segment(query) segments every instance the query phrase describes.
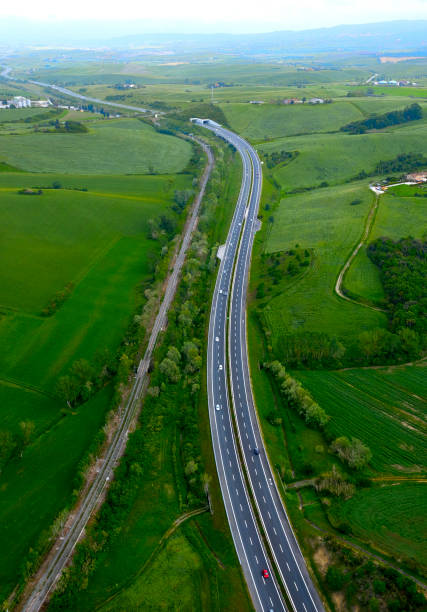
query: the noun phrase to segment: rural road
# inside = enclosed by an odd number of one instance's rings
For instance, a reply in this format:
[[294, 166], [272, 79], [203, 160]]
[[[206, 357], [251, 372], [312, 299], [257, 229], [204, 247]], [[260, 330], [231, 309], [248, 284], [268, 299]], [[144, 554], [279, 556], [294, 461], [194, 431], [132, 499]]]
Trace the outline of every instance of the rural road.
[[194, 202], [191, 215], [186, 225], [183, 239], [171, 274], [168, 279], [166, 289], [149, 340], [143, 359], [140, 361], [134, 383], [119, 424], [101, 467], [73, 519], [70, 527], [61, 537], [55, 553], [41, 569], [37, 577], [32, 591], [20, 609], [26, 612], [36, 612], [40, 609], [59, 578], [77, 543], [100, 499], [109, 480], [113, 479], [113, 471], [125, 448], [130, 426], [138, 411], [139, 403], [146, 379], [151, 357], [157, 341], [159, 333], [165, 326], [167, 312], [172, 302], [190, 241], [197, 224], [200, 205], [214, 162], [213, 156], [209, 148], [202, 141], [195, 139], [202, 146], [208, 158], [208, 162], [200, 181], [200, 190]]
[[[208, 344], [208, 357], [207, 372], [209, 412], [213, 445], [219, 479], [232, 535], [254, 605], [257, 610], [287, 610], [278, 586], [280, 578], [292, 607], [297, 612], [322, 612], [324, 608], [309, 574], [278, 491], [265, 448], [255, 408], [250, 377], [246, 337], [246, 298], [253, 241], [256, 229], [262, 182], [261, 164], [255, 151], [246, 141], [212, 121], [196, 119], [195, 123], [207, 128], [236, 147], [242, 157], [243, 165], [242, 185], [227, 239], [216, 283], [211, 310]], [[260, 533], [257, 513], [268, 545], [268, 552]], [[267, 569], [272, 578], [265, 580], [262, 576], [262, 569]], [[246, 478], [250, 488], [251, 501], [246, 484]], [[233, 413], [237, 435], [233, 430]], [[278, 572], [276, 578], [274, 564]]]

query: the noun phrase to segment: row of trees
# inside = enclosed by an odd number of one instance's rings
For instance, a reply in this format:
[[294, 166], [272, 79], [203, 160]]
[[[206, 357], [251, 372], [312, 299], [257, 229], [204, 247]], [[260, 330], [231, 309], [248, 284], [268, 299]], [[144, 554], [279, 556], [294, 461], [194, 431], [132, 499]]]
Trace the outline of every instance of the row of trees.
[[274, 361], [269, 363], [264, 364], [264, 367], [271, 372], [279, 386], [280, 392], [291, 408], [295, 409], [304, 420], [309, 427], [322, 428], [327, 424], [330, 418], [326, 413], [313, 399], [308, 391], [303, 388], [301, 384], [287, 373], [285, 367], [278, 361]]
[[54, 129], [42, 130], [43, 131], [48, 131], [58, 133], [86, 133], [89, 131], [87, 127], [80, 122], [74, 121], [70, 121], [60, 122], [58, 118], [54, 121], [50, 121], [49, 124]]
[[362, 120], [352, 122], [341, 127], [339, 130], [353, 134], [361, 134], [373, 129], [383, 129], [387, 127], [421, 119], [423, 115], [421, 106], [417, 103], [414, 103], [402, 110], [391, 111], [380, 115], [374, 115]]
[[376, 166], [373, 174], [389, 175], [395, 173], [397, 174], [396, 181], [399, 180], [401, 172], [402, 173], [413, 171], [427, 166], [427, 158], [424, 157], [422, 153], [418, 152], [411, 152], [413, 153], [401, 154], [390, 160], [383, 161], [382, 159]]
[[43, 309], [41, 313], [42, 316], [47, 317], [53, 315], [62, 305], [70, 296], [73, 290], [74, 286], [73, 282], [69, 282], [64, 288], [59, 291], [51, 298], [47, 304]]

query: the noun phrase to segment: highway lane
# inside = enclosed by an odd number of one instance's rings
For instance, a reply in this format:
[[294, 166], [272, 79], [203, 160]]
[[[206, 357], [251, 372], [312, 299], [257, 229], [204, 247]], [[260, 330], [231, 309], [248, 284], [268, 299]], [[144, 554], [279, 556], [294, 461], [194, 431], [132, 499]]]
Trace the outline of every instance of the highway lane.
[[[251, 147], [249, 151], [254, 169], [255, 183], [239, 251], [233, 282], [230, 308], [229, 347], [230, 374], [233, 402], [239, 439], [247, 472], [266, 536], [291, 604], [296, 611], [317, 612], [323, 611], [323, 606], [309, 574], [278, 491], [274, 477], [264, 446], [255, 408], [251, 384], [248, 360], [246, 320], [246, 300], [252, 248], [256, 227], [261, 187], [261, 167], [259, 158]], [[256, 457], [253, 452], [255, 446], [261, 453]]]
[[129, 429], [132, 422], [139, 408], [139, 403], [147, 378], [147, 374], [152, 354], [157, 341], [158, 335], [165, 325], [167, 312], [175, 293], [186, 252], [190, 243], [191, 237], [197, 225], [199, 208], [214, 161], [211, 151], [202, 141], [195, 139], [203, 147], [208, 158], [208, 162], [200, 182], [200, 189], [193, 205], [192, 213], [186, 227], [178, 255], [174, 263], [173, 271], [168, 279], [166, 290], [154, 324], [144, 356], [139, 365], [134, 384], [122, 415], [119, 426], [115, 433], [100, 470], [96, 476], [73, 519], [69, 529], [62, 536], [55, 552], [41, 570], [30, 593], [23, 604], [22, 609], [28, 612], [36, 612], [41, 609], [48, 595], [54, 587], [72, 553], [92, 514], [97, 507], [108, 482], [113, 476], [113, 471], [126, 445]]
[[[236, 144], [250, 156], [253, 171], [254, 181], [239, 249], [232, 283], [228, 337], [228, 356], [232, 401], [240, 447], [254, 500], [274, 559], [294, 611], [321, 612], [324, 608], [311, 579], [276, 486], [273, 473], [265, 450], [254, 404], [249, 371], [246, 336], [246, 297], [253, 240], [256, 229], [257, 219], [262, 182], [262, 173], [260, 161], [252, 147], [242, 139], [231, 132], [217, 126], [214, 130], [216, 134]], [[254, 454], [254, 448], [259, 449], [259, 455]]]
[[[243, 166], [242, 186], [232, 220], [216, 282], [211, 310], [208, 345], [208, 393], [209, 413], [214, 453], [224, 502], [235, 546], [255, 609], [265, 611], [275, 611], [286, 610], [263, 543], [252, 508], [240, 462], [232, 423], [227, 381], [227, 305], [235, 258], [250, 192], [252, 179], [252, 169], [250, 160], [246, 151], [236, 140], [234, 143], [242, 158]], [[262, 575], [262, 569], [267, 569], [271, 577], [265, 581]]]

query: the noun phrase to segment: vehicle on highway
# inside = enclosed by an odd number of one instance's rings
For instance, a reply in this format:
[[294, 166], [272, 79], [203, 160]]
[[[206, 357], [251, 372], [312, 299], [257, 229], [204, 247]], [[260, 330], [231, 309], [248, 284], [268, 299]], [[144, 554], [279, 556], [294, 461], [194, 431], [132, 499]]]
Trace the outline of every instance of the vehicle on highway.
[[216, 336], [215, 341], [218, 342], [219, 342], [219, 338], [220, 337]]
[[223, 370], [223, 366], [221, 363], [219, 366], [219, 370], [222, 371]]
[[253, 450], [253, 451], [255, 455], [259, 455], [259, 450], [256, 446]]
[[262, 571], [262, 575], [264, 579], [268, 579], [270, 577], [269, 574], [268, 570], [267, 569], [263, 569]]
[[222, 407], [218, 404], [216, 404], [216, 409], [218, 412], [221, 408]]

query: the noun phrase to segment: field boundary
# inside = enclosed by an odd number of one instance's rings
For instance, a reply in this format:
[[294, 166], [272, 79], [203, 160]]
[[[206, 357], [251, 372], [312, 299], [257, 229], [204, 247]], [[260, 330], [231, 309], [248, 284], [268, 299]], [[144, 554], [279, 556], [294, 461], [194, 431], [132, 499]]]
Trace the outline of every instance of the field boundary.
[[425, 583], [408, 572], [402, 569], [398, 566], [385, 559], [377, 553], [372, 552], [358, 544], [338, 535], [334, 532], [324, 529], [305, 517], [303, 518], [312, 528], [321, 533], [332, 536], [348, 546], [363, 553], [364, 554], [373, 558], [381, 563], [394, 569], [403, 575], [411, 579], [426, 592], [427, 590], [427, 583]]
[[356, 299], [345, 294], [345, 290], [343, 284], [345, 276], [358, 253], [369, 237], [377, 212], [379, 201], [379, 195], [377, 194], [371, 207], [366, 220], [364, 230], [360, 240], [346, 261], [339, 274], [334, 289], [335, 293], [341, 298], [361, 306], [380, 312], [387, 312], [385, 309], [366, 303], [360, 299]]
[[209, 511], [209, 506], [203, 506], [192, 511], [184, 513], [177, 518], [163, 535], [156, 546], [140, 569], [115, 593], [105, 600], [102, 603], [95, 607], [95, 610], [100, 610], [107, 604], [115, 599], [129, 587], [135, 581], [137, 577], [141, 576], [153, 562], [164, 546], [169, 538], [172, 536], [182, 523], [194, 517]]

